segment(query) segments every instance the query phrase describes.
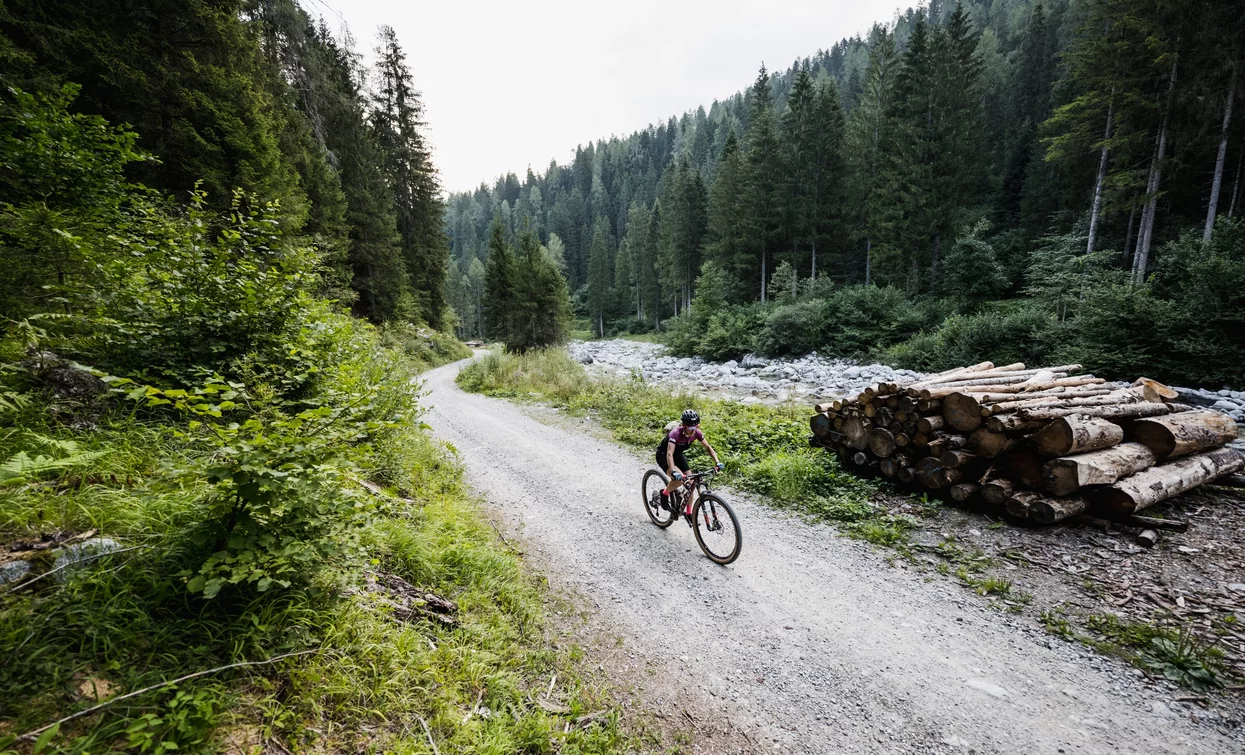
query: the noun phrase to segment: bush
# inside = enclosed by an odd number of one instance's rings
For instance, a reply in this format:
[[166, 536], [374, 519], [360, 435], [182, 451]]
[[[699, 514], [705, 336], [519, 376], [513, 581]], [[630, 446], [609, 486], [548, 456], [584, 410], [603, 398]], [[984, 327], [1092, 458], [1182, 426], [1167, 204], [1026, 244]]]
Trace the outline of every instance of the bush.
[[1009, 308], [1002, 308], [973, 315], [954, 315], [948, 318], [934, 331], [924, 332], [881, 353], [884, 359], [895, 366], [922, 371], [938, 371], [988, 360], [1000, 365], [1019, 361], [1039, 365], [1048, 361], [1057, 326], [1054, 318], [1031, 306], [1021, 305]]

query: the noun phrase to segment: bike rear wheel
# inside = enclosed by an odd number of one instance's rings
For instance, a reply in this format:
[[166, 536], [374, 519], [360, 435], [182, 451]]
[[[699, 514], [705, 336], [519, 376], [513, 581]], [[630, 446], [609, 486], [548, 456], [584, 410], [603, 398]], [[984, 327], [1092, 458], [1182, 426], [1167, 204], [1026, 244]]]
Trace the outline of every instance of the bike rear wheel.
[[674, 504], [670, 504], [670, 509], [663, 507], [659, 496], [668, 483], [668, 477], [658, 469], [650, 469], [645, 474], [642, 480], [641, 490], [643, 505], [652, 523], [661, 528], [668, 528], [677, 518], [674, 510], [678, 507]]
[[742, 535], [741, 528], [732, 508], [725, 501], [713, 494], [705, 494], [699, 499], [692, 513], [694, 534], [698, 544], [708, 558], [718, 564], [724, 565], [729, 564], [738, 558], [742, 544]]

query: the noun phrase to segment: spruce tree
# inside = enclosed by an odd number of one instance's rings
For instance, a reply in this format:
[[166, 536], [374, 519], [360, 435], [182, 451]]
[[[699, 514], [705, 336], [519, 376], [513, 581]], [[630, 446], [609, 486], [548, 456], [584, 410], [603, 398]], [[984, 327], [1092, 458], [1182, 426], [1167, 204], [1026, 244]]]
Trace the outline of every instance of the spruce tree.
[[488, 256], [485, 264], [483, 313], [483, 331], [486, 338], [508, 342], [514, 338], [513, 315], [516, 302], [516, 273], [512, 252], [506, 241], [500, 218], [495, 218], [490, 228], [490, 238], [488, 246]]
[[589, 314], [598, 335], [603, 337], [605, 332], [605, 318], [610, 306], [612, 295], [612, 272], [608, 223], [601, 217], [594, 225], [592, 239], [589, 249], [589, 255], [587, 289], [587, 299]]
[[511, 318], [511, 333], [506, 343], [508, 350], [520, 352], [558, 345], [565, 341], [567, 324], [570, 318], [570, 301], [565, 280], [557, 265], [540, 243], [533, 229], [525, 224], [517, 231], [518, 251], [515, 261], [513, 312]]
[[767, 287], [773, 255], [778, 251], [782, 229], [783, 209], [783, 164], [780, 144], [770, 99], [770, 76], [763, 65], [750, 93], [749, 124], [747, 139], [743, 216], [746, 244], [742, 261], [748, 263], [746, 271], [741, 270], [741, 279], [753, 290], [757, 291], [762, 303], [767, 300]]
[[728, 135], [721, 155], [709, 198], [707, 211], [708, 223], [705, 251], [706, 262], [715, 262], [720, 270], [727, 274], [731, 282], [729, 289], [730, 299], [735, 300], [739, 296], [741, 277], [740, 273], [752, 265], [747, 255], [748, 242], [743, 215], [744, 202], [743, 191], [745, 184], [745, 166], [738, 142], [732, 130]]

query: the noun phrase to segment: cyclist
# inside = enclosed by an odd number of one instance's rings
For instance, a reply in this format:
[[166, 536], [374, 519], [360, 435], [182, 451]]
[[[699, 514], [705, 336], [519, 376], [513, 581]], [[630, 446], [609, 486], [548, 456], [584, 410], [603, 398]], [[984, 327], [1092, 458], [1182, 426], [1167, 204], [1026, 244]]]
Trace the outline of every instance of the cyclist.
[[[666, 470], [670, 476], [670, 481], [662, 493], [662, 505], [672, 511], [673, 504], [668, 497], [682, 484], [685, 474], [691, 469], [685, 457], [685, 451], [695, 442], [699, 442], [712, 458], [718, 471], [724, 468], [715, 451], [705, 439], [703, 432], [699, 428], [700, 418], [696, 410], [688, 409], [683, 412], [679, 423], [671, 423], [672, 427], [656, 449], [656, 460], [659, 468]], [[695, 495], [689, 497], [683, 513], [685, 517], [690, 517]]]

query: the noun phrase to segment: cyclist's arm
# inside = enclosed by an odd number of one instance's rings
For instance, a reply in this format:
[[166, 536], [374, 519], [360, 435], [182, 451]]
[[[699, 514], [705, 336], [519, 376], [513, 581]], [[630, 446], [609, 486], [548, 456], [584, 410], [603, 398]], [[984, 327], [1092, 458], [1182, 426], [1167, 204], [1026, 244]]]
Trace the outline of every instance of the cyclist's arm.
[[705, 438], [701, 438], [700, 442], [702, 446], [708, 453], [716, 464], [720, 463], [719, 459], [715, 451]]
[[676, 468], [674, 461], [674, 448], [675, 444], [672, 442], [667, 442], [667, 460], [666, 471], [672, 473]]

